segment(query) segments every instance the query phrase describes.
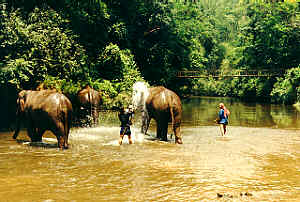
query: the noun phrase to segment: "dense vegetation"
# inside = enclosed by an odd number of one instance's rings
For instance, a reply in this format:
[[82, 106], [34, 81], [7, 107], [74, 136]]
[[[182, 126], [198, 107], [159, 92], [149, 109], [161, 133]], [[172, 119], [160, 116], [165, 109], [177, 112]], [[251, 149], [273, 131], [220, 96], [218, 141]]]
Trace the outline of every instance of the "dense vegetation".
[[[108, 108], [128, 100], [130, 88], [135, 81], [145, 80], [151, 85], [163, 85], [176, 91], [181, 95], [207, 95], [262, 99], [282, 103], [294, 103], [300, 99], [300, 47], [300, 4], [292, 0], [287, 1], [207, 0], [200, 1], [176, 0], [163, 1], [127, 0], [60, 0], [56, 1], [36, 0], [0, 0], [0, 88], [5, 92], [9, 89], [34, 89], [41, 84], [47, 88], [55, 88], [72, 97], [79, 89], [87, 83], [104, 94], [104, 105]], [[261, 78], [257, 77], [241, 78], [230, 78], [184, 79], [176, 78], [176, 73], [181, 70], [197, 70], [231, 72], [241, 69], [284, 69], [287, 73], [281, 77]]]

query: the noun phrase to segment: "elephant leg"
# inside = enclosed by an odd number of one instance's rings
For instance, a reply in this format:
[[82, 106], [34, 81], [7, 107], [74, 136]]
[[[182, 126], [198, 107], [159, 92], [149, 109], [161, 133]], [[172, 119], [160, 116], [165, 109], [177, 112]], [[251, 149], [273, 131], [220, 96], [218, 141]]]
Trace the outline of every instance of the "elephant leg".
[[30, 126], [32, 134], [31, 137], [31, 141], [34, 142], [41, 142], [42, 140], [42, 135], [45, 131], [46, 130], [35, 127], [39, 124], [37, 124], [33, 121], [31, 121], [31, 126]]
[[13, 139], [16, 139], [19, 133], [20, 129], [19, 126], [15, 131], [14, 136], [13, 134]]
[[70, 127], [67, 123], [64, 128], [64, 148], [67, 149], [68, 149], [68, 137], [70, 129]]
[[42, 142], [42, 136], [46, 130], [44, 129], [37, 129], [36, 132], [36, 136], [34, 137], [37, 142]]
[[29, 136], [32, 142], [36, 142], [35, 138], [36, 132], [36, 128], [35, 128], [33, 123], [32, 120], [29, 120], [27, 128], [28, 137]]
[[94, 109], [93, 110], [93, 126], [97, 126], [99, 117], [99, 113], [96, 108]]
[[42, 140], [42, 135], [44, 131], [43, 131], [39, 129], [34, 127], [33, 130], [32, 128], [33, 133], [31, 138], [32, 142], [41, 142]]
[[167, 141], [167, 137], [168, 127], [168, 122], [163, 122], [161, 126], [161, 140], [163, 141]]
[[17, 120], [15, 132], [13, 136], [13, 139], [16, 139], [19, 133], [20, 129], [20, 124], [21, 124], [19, 119], [21, 118], [18, 118]]
[[147, 134], [148, 129], [150, 124], [150, 120], [146, 119], [142, 121], [142, 124], [141, 133], [146, 134]]
[[175, 123], [173, 127], [174, 132], [175, 136], [175, 143], [182, 144], [183, 142], [182, 143], [182, 138], [180, 130], [180, 123]]
[[161, 125], [157, 124], [157, 128], [156, 133], [157, 138], [160, 139], [160, 138], [161, 134], [160, 136], [161, 131], [160, 126]]
[[162, 139], [163, 135], [162, 137], [163, 126], [161, 122], [157, 121], [157, 137], [158, 139]]
[[58, 146], [60, 149], [64, 149], [64, 140], [63, 136], [59, 135], [58, 137], [57, 135]]
[[32, 142], [36, 142], [35, 138], [33, 137], [35, 137], [35, 133], [33, 128], [32, 127], [28, 127], [27, 130], [28, 135], [30, 138]]
[[68, 149], [68, 136], [70, 128], [68, 124], [66, 122], [65, 124], [61, 124], [60, 130], [62, 135], [63, 143], [62, 147], [59, 148], [62, 148], [63, 146], [63, 149]]
[[87, 116], [88, 120], [88, 125], [87, 123], [88, 127], [92, 127], [94, 124], [94, 115], [92, 109], [89, 109], [88, 112]]
[[82, 108], [79, 113], [79, 117], [81, 127], [82, 126], [89, 126], [90, 124], [90, 115], [88, 109], [84, 108]]
[[150, 118], [147, 112], [143, 111], [142, 114], [142, 122], [141, 133], [146, 134], [150, 124]]
[[68, 147], [68, 142], [67, 144], [68, 139], [69, 138], [65, 136], [67, 136], [65, 130], [64, 125], [62, 123], [58, 123], [55, 130], [52, 131], [55, 135], [57, 138], [58, 143], [58, 147], [61, 149], [67, 149]]

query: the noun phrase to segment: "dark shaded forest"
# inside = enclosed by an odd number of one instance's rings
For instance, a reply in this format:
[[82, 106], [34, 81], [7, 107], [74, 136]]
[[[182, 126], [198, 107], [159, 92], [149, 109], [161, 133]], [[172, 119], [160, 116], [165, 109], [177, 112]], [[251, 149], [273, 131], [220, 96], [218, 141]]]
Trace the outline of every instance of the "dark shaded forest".
[[[300, 3], [294, 0], [278, 1], [222, 0], [205, 0], [201, 1], [175, 0], [162, 1], [126, 0], [115, 1], [109, 0], [59, 0], [55, 1], [37, 0], [0, 0], [0, 101], [1, 111], [8, 116], [1, 121], [6, 127], [14, 118], [14, 109], [16, 93], [23, 89], [35, 89], [39, 86], [57, 89], [72, 98], [82, 86], [89, 85], [102, 92], [106, 110], [129, 101], [131, 86], [137, 81], [147, 81], [151, 86], [162, 85], [175, 91], [182, 97], [192, 95], [227, 96], [290, 104], [300, 101]], [[177, 72], [187, 70], [217, 72], [232, 72], [240, 70], [277, 70], [284, 70], [285, 74], [279, 77], [262, 78], [258, 77], [240, 78], [204, 78], [184, 79], [176, 77]]]

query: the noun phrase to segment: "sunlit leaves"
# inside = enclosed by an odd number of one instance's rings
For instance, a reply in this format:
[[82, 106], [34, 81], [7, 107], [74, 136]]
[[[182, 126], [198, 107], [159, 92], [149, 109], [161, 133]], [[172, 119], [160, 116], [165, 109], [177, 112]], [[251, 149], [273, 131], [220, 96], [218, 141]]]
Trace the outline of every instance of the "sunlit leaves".
[[271, 97], [274, 102], [277, 102], [291, 104], [296, 101], [300, 101], [295, 99], [299, 96], [300, 78], [300, 65], [299, 67], [290, 69], [286, 74], [284, 78], [278, 78], [277, 82], [275, 84], [273, 89], [271, 93]]
[[245, 64], [253, 68], [289, 68], [297, 66], [300, 62], [299, 56], [300, 52], [299, 48], [300, 44], [300, 28], [291, 26], [295, 23], [298, 8], [293, 4], [286, 3], [276, 4], [264, 4], [254, 4], [249, 7], [248, 14], [250, 18], [249, 26], [244, 30], [242, 40], [245, 45], [244, 58]]
[[[36, 82], [43, 81], [46, 76], [49, 75], [61, 78], [73, 78], [77, 76], [77, 72], [81, 72], [81, 66], [83, 62], [85, 53], [79, 45], [74, 42], [74, 35], [69, 35], [73, 32], [64, 28], [68, 21], [64, 20], [54, 11], [50, 9], [46, 10], [35, 9], [28, 17], [27, 19], [23, 19], [18, 12], [14, 12], [10, 13], [3, 23], [3, 28], [1, 33], [2, 39], [2, 46], [0, 50], [5, 57], [6, 62], [2, 65], [11, 70], [6, 71], [8, 77], [12, 76], [11, 82], [23, 85], [34, 86]], [[22, 71], [18, 68], [22, 66]]]

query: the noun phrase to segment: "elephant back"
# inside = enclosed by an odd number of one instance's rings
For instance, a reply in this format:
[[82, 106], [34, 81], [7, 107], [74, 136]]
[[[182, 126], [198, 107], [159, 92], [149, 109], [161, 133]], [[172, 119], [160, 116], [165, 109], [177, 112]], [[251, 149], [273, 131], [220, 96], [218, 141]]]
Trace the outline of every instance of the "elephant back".
[[169, 111], [171, 107], [172, 108], [173, 108], [180, 113], [182, 112], [182, 106], [181, 101], [178, 95], [174, 92], [162, 86], [157, 86], [159, 87], [154, 87], [150, 88], [150, 93], [147, 99], [146, 104], [152, 108], [156, 109], [165, 110]]
[[178, 123], [180, 123], [182, 115], [182, 105], [180, 99], [178, 95], [172, 91], [166, 88], [160, 86], [158, 87], [152, 87], [149, 94], [148, 98], [146, 102], [146, 111], [148, 112], [149, 118], [153, 118], [157, 121], [158, 120], [163, 120], [168, 122], [172, 122], [173, 124]]
[[80, 106], [81, 105], [83, 107], [90, 107], [90, 105], [93, 105], [93, 107], [98, 107], [102, 102], [102, 98], [99, 92], [95, 90], [89, 86], [86, 86], [77, 93], [77, 100]]
[[60, 93], [55, 90], [42, 90], [38, 91], [31, 91], [27, 92], [26, 96], [25, 107], [29, 110], [39, 110], [48, 112], [59, 109], [63, 110], [66, 109], [69, 111], [72, 110], [72, 105], [70, 101], [64, 94]]

